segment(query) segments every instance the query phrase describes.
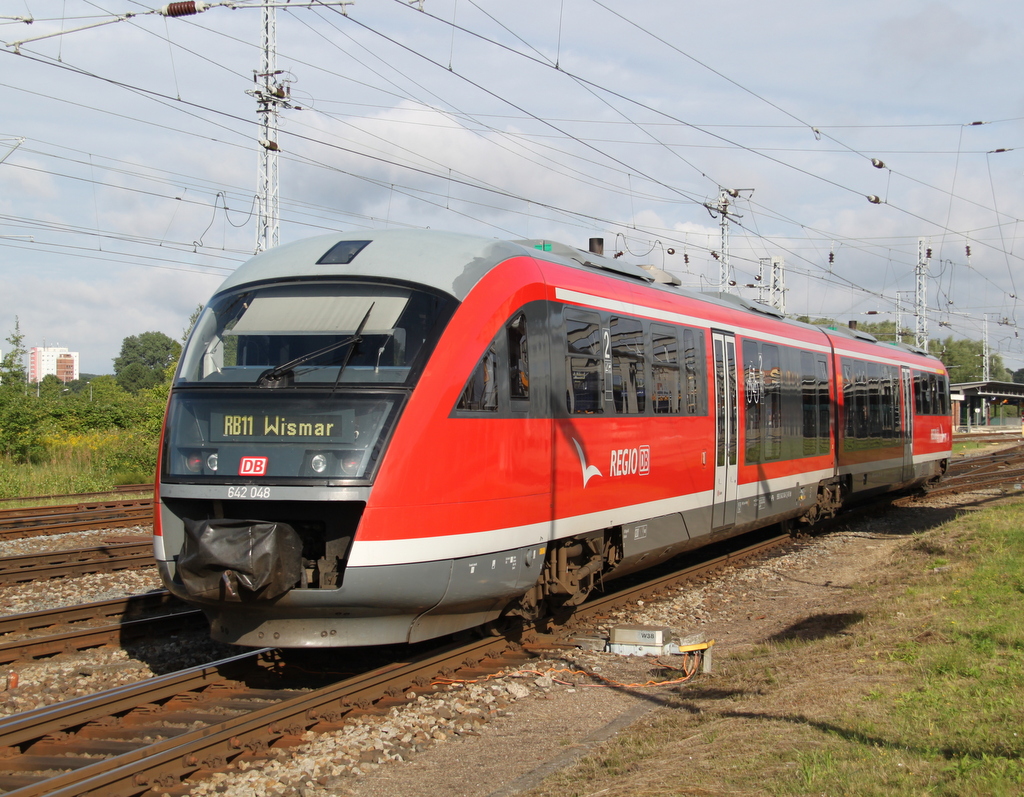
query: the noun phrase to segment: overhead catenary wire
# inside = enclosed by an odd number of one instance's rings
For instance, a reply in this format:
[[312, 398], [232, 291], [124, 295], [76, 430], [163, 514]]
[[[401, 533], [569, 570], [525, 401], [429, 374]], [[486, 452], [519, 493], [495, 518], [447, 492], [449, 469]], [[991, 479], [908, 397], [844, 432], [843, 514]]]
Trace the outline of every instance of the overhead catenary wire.
[[[535, 205], [537, 204], [532, 198], [524, 197], [520, 196], [519, 199], [524, 202], [529, 202]], [[444, 179], [442, 178], [435, 174], [436, 175], [431, 175], [439, 179]], [[559, 212], [566, 211], [566, 212], [569, 210], [566, 208]], [[643, 230], [639, 231], [637, 232], [643, 232], [641, 231]], [[475, 186], [473, 187], [477, 187], [479, 186]], [[506, 196], [508, 195], [507, 193]]]

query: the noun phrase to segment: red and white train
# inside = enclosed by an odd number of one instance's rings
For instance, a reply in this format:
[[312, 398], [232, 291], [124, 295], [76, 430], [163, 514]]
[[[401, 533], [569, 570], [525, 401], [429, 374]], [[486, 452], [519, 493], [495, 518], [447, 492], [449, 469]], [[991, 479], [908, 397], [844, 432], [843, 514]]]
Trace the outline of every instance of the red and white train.
[[251, 259], [227, 279], [204, 310], [185, 348], [170, 397], [160, 459], [154, 551], [168, 589], [207, 612], [214, 638], [243, 645], [289, 647], [370, 645], [424, 640], [512, 615], [577, 604], [609, 578], [650, 566], [686, 550], [768, 524], [827, 516], [861, 495], [910, 488], [943, 475], [951, 453], [947, 371], [938, 360], [908, 346], [881, 343], [863, 332], [819, 329], [734, 297], [691, 293], [658, 279], [668, 275], [550, 242], [514, 242], [427, 231], [385, 231], [326, 235], [279, 247]]

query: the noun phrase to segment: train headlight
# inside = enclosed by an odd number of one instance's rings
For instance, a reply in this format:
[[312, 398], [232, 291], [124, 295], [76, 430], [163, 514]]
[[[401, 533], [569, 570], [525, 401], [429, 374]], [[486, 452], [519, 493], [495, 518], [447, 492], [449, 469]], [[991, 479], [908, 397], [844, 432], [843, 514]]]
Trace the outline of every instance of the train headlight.
[[218, 454], [215, 452], [208, 455], [206, 459], [206, 464], [207, 468], [211, 471], [216, 472], [218, 468]]
[[185, 454], [185, 465], [188, 470], [193, 473], [201, 473], [203, 462], [202, 452], [196, 451]]
[[354, 476], [358, 475], [362, 461], [364, 452], [359, 449], [354, 451], [346, 451], [340, 452], [341, 463], [341, 469], [344, 476]]
[[310, 461], [310, 466], [315, 473], [322, 474], [326, 470], [328, 463], [327, 458], [322, 454], [315, 454]]

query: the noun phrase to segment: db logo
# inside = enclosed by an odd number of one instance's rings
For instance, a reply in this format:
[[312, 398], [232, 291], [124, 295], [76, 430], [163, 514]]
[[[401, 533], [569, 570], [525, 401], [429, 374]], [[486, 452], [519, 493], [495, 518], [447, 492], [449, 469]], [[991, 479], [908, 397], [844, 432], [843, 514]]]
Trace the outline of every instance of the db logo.
[[266, 475], [268, 464], [268, 457], [259, 457], [247, 456], [240, 459], [240, 466], [239, 475], [246, 476], [261, 476]]

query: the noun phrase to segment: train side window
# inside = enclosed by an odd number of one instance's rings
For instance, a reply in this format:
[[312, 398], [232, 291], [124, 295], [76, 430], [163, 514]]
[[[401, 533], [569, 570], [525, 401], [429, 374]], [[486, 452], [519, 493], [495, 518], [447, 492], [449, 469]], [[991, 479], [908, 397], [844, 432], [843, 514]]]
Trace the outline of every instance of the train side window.
[[891, 439], [894, 435], [894, 424], [893, 408], [894, 386], [893, 367], [885, 365], [880, 366], [881, 374], [880, 408], [881, 416], [881, 437]]
[[867, 365], [864, 361], [855, 361], [854, 366], [855, 379], [854, 398], [855, 403], [854, 410], [854, 437], [860, 439], [866, 438], [868, 434], [868, 397], [867, 392], [868, 388]]
[[652, 355], [653, 395], [652, 401], [654, 414], [678, 414], [680, 410], [680, 395], [681, 391], [678, 344], [675, 330], [651, 325]]
[[949, 387], [947, 375], [937, 375], [939, 407], [939, 414], [945, 415], [949, 415], [951, 410], [949, 399]]
[[810, 352], [800, 351], [801, 390], [802, 394], [802, 421], [803, 455], [812, 455], [816, 453], [818, 433], [818, 408], [817, 404], [819, 397], [815, 369], [814, 356]]
[[508, 340], [510, 391], [513, 408], [520, 402], [528, 401], [530, 396], [529, 391], [530, 386], [527, 329], [527, 321], [524, 313], [518, 313], [506, 327]]
[[775, 345], [762, 344], [761, 350], [764, 387], [763, 410], [764, 436], [764, 461], [772, 461], [780, 459], [782, 455], [783, 429], [782, 400], [782, 373], [779, 347]]
[[866, 366], [867, 380], [867, 437], [878, 438], [882, 437], [882, 402], [881, 379], [882, 365], [876, 362], [868, 362]]
[[706, 415], [706, 392], [703, 379], [704, 347], [704, 336], [701, 330], [683, 328], [683, 348], [685, 375], [685, 412], [689, 415]]
[[612, 366], [612, 382], [614, 401], [617, 414], [643, 414], [645, 410], [645, 369], [644, 338], [642, 325], [639, 319], [626, 317], [612, 317], [610, 323]]
[[[844, 359], [842, 364], [843, 384], [843, 417], [844, 439], [849, 440], [854, 437], [854, 421], [855, 411], [854, 390], [855, 386], [854, 381], [852, 364], [848, 361]], [[848, 443], [845, 447], [849, 448]]]
[[763, 401], [764, 384], [758, 343], [754, 341], [744, 340], [742, 344], [744, 400], [745, 424], [745, 445], [744, 462], [748, 464], [762, 462], [762, 422], [761, 418]]
[[921, 386], [922, 404], [921, 415], [933, 415], [932, 400], [934, 393], [932, 388], [931, 379], [929, 374], [921, 374]]
[[565, 320], [567, 353], [566, 360], [567, 409], [572, 414], [603, 414], [603, 377], [604, 357], [600, 319], [597, 315], [575, 311], [565, 311]]
[[496, 340], [491, 342], [466, 384], [458, 402], [456, 409], [465, 411], [496, 412], [498, 407], [496, 378], [497, 354]]
[[915, 414], [920, 415], [924, 414], [924, 395], [925, 391], [924, 386], [925, 375], [920, 373], [915, 373], [913, 380], [915, 408]]
[[830, 382], [827, 363], [825, 359], [819, 356], [817, 361], [818, 371], [818, 409], [819, 413], [818, 432], [818, 454], [829, 454], [831, 449], [831, 404], [829, 392]]

